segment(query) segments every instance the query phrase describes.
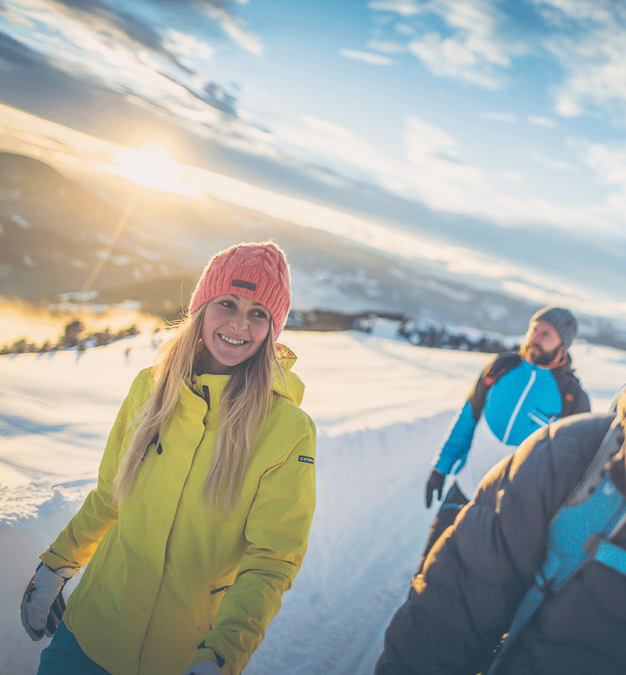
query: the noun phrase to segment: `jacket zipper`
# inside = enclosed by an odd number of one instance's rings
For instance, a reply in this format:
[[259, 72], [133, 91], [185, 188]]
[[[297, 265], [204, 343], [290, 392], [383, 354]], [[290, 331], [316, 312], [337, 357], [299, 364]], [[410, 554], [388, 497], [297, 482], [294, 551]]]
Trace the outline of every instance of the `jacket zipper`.
[[529, 380], [522, 394], [519, 399], [517, 404], [512, 414], [510, 419], [506, 430], [502, 442], [506, 445], [514, 423], [518, 415], [522, 405], [530, 390], [536, 378], [536, 371], [532, 370]]

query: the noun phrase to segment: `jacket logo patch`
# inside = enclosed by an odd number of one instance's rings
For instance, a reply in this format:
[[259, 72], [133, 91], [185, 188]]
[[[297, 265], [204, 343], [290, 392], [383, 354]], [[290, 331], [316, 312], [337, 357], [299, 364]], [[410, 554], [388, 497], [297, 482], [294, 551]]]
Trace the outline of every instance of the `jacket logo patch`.
[[307, 463], [314, 464], [314, 459], [311, 457], [300, 455], [298, 459], [301, 462]]
[[249, 282], [244, 280], [234, 279], [231, 281], [231, 285], [237, 287], [244, 288], [252, 291], [256, 290], [257, 286], [255, 283]]

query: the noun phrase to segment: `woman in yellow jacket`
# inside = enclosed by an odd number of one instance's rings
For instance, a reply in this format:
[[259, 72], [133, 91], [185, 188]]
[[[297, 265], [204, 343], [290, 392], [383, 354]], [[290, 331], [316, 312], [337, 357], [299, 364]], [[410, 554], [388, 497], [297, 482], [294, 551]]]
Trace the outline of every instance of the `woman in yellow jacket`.
[[[22, 601], [22, 622], [33, 640], [54, 634], [52, 642], [42, 653], [38, 675], [96, 674], [103, 675], [239, 675], [264, 637], [265, 629], [280, 608], [282, 594], [291, 587], [305, 553], [315, 502], [315, 427], [300, 407], [303, 383], [289, 370], [296, 356], [275, 341], [284, 325], [290, 306], [289, 270], [283, 252], [271, 242], [236, 245], [217, 254], [208, 263], [191, 298], [188, 316], [165, 346], [158, 366], [140, 372], [121, 408], [106, 445], [95, 490], [45, 553]], [[89, 563], [63, 614], [63, 584]]]

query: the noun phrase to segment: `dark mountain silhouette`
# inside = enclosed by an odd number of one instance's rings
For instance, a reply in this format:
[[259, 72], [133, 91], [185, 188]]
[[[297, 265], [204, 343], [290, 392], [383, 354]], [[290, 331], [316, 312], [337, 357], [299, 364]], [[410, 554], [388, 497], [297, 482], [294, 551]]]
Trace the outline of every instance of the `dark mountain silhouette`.
[[196, 272], [176, 261], [172, 242], [147, 228], [125, 213], [128, 204], [117, 208], [65, 177], [54, 168], [36, 159], [3, 151], [0, 156], [0, 294], [6, 298], [35, 299], [84, 290], [101, 291], [168, 277], [195, 277]]

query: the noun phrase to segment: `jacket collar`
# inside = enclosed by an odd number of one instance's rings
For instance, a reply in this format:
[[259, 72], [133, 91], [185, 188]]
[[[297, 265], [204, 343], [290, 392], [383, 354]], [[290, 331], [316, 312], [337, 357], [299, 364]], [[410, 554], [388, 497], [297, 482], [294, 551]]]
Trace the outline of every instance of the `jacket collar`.
[[[272, 386], [274, 392], [300, 406], [304, 395], [304, 384], [296, 374], [290, 371], [297, 359], [295, 353], [284, 345], [276, 342], [277, 358], [280, 368], [274, 367]], [[191, 388], [183, 384], [181, 395], [181, 399], [184, 404], [195, 408], [196, 406], [203, 407], [202, 401], [208, 398], [204, 387], [208, 388], [208, 395], [212, 409], [219, 401], [230, 376], [224, 375], [203, 374], [192, 376]]]

